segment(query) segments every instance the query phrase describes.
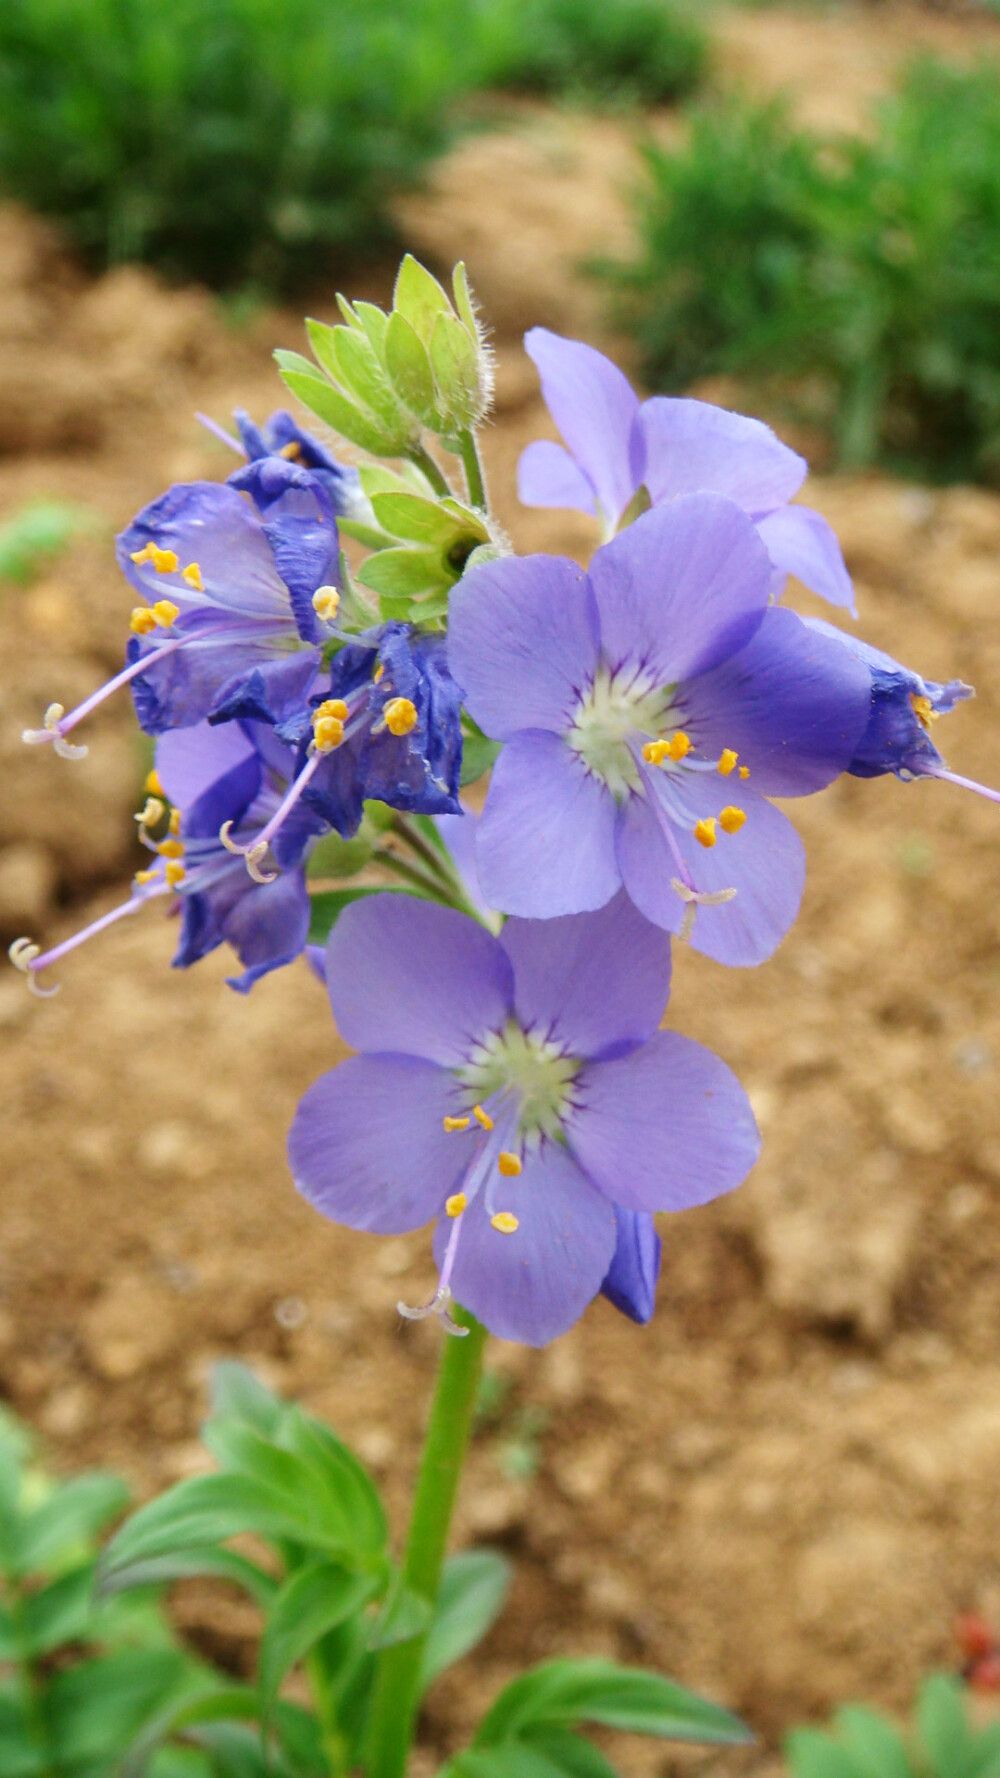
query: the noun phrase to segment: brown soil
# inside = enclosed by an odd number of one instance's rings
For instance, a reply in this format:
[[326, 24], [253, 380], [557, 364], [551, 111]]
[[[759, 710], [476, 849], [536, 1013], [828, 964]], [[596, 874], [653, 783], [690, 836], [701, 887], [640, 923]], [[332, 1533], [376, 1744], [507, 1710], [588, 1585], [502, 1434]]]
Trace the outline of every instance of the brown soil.
[[[784, 1726], [852, 1695], [900, 1707], [928, 1666], [952, 1660], [952, 1614], [971, 1604], [1000, 1618], [996, 1525], [1000, 1466], [1000, 1076], [998, 811], [945, 786], [847, 782], [793, 809], [811, 856], [804, 915], [772, 964], [743, 975], [680, 952], [671, 1020], [724, 1054], [749, 1086], [765, 1133], [764, 1159], [732, 1200], [664, 1223], [664, 1269], [656, 1321], [639, 1332], [602, 1304], [544, 1354], [494, 1344], [499, 1406], [476, 1440], [458, 1534], [508, 1548], [518, 1572], [510, 1611], [476, 1658], [439, 1686], [426, 1721], [427, 1754], [448, 1748], [524, 1659], [590, 1649], [657, 1666], [746, 1712], [771, 1749]], [[0, 1380], [10, 1401], [45, 1437], [57, 1463], [119, 1465], [143, 1494], [197, 1468], [206, 1373], [219, 1354], [239, 1354], [354, 1440], [402, 1517], [438, 1341], [435, 1329], [399, 1327], [395, 1299], [419, 1300], [431, 1282], [426, 1236], [377, 1242], [321, 1223], [293, 1194], [283, 1160], [284, 1134], [299, 1093], [340, 1052], [320, 988], [302, 967], [264, 981], [246, 1003], [226, 990], [219, 957], [184, 975], [169, 972], [173, 933], [150, 909], [66, 963], [60, 999], [36, 1005], [15, 976], [0, 982], [7, 1187], [0, 1217]], [[225, 454], [190, 421], [195, 406], [221, 418], [239, 401], [261, 416], [280, 398], [267, 351], [298, 340], [298, 320], [273, 315], [234, 335], [200, 292], [166, 292], [139, 270], [84, 284], [39, 225], [2, 215], [0, 514], [39, 494], [90, 502], [103, 522], [28, 593], [7, 590], [0, 611], [0, 928], [54, 939], [116, 901], [127, 870], [141, 755], [125, 705], [92, 723], [89, 759], [76, 767], [21, 748], [18, 735], [55, 695], [68, 702], [118, 662], [128, 596], [111, 563], [111, 531], [171, 480], [225, 473]], [[585, 524], [519, 510], [513, 491], [517, 453], [547, 422], [512, 332], [530, 320], [595, 331], [594, 295], [568, 275], [581, 254], [624, 237], [619, 187], [633, 163], [621, 125], [530, 110], [508, 134], [467, 144], [405, 217], [416, 250], [465, 251], [499, 329], [500, 405], [487, 445], [497, 504], [519, 547], [585, 552]], [[1000, 498], [964, 488], [933, 492], [887, 480], [829, 478], [811, 490], [842, 536], [867, 635], [936, 677], [965, 676], [981, 693], [947, 728], [955, 769], [995, 779], [1000, 720]], [[249, 1661], [254, 1618], [227, 1598], [193, 1588], [177, 1598], [179, 1621], [235, 1667]], [[684, 1757], [632, 1742], [617, 1752], [623, 1773], [771, 1771], [768, 1754]], [[739, 14], [727, 42], [804, 42], [802, 15]], [[867, 79], [879, 80], [888, 17], [902, 48], [927, 14], [873, 14]], [[862, 31], [857, 13], [808, 19], [809, 33]]]

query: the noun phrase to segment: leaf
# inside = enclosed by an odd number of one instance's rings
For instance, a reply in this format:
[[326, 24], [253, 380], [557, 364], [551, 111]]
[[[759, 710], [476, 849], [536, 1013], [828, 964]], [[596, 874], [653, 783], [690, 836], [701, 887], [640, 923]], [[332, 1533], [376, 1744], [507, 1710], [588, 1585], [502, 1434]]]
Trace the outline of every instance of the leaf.
[[861, 1778], [861, 1768], [849, 1752], [825, 1732], [806, 1728], [791, 1731], [785, 1740], [785, 1754], [795, 1778]]
[[438, 502], [410, 492], [375, 494], [371, 497], [372, 506], [379, 524], [392, 536], [411, 542], [435, 545], [440, 549], [446, 549], [457, 531], [456, 522]]
[[101, 1576], [101, 1597], [111, 1597], [126, 1589], [164, 1585], [182, 1579], [207, 1577], [227, 1580], [242, 1587], [260, 1605], [267, 1607], [277, 1591], [278, 1582], [258, 1565], [230, 1550], [209, 1545], [188, 1548], [133, 1564], [122, 1570]]
[[93, 1595], [95, 1563], [90, 1562], [62, 1576], [23, 1600], [21, 1615], [20, 1637], [25, 1654], [32, 1656], [43, 1655], [60, 1646], [84, 1638], [90, 1625], [94, 1607]]
[[440, 551], [425, 549], [399, 547], [385, 550], [367, 559], [357, 573], [357, 581], [378, 593], [398, 597], [413, 597], [425, 592], [450, 587], [456, 577], [447, 572]]
[[374, 1651], [408, 1641], [424, 1633], [432, 1622], [433, 1609], [428, 1601], [398, 1581], [385, 1606], [373, 1625], [367, 1640], [368, 1649]]
[[59, 1487], [39, 1506], [22, 1520], [17, 1557], [17, 1571], [23, 1575], [41, 1572], [79, 1545], [90, 1545], [107, 1523], [121, 1513], [129, 1501], [128, 1489], [118, 1476], [96, 1473], [81, 1476]]
[[615, 1771], [602, 1753], [588, 1740], [562, 1729], [547, 1728], [530, 1731], [524, 1744], [545, 1755], [566, 1778], [617, 1778]]
[[913, 1778], [913, 1770], [904, 1741], [892, 1724], [880, 1714], [863, 1706], [852, 1705], [842, 1708], [836, 1715], [836, 1730], [841, 1742], [852, 1756], [858, 1771], [866, 1778]]
[[476, 343], [462, 323], [450, 314], [441, 314], [435, 323], [429, 347], [431, 365], [439, 395], [439, 402], [452, 425], [464, 428], [473, 424], [480, 411], [482, 394], [479, 373], [479, 359]]
[[594, 1659], [570, 1659], [551, 1661], [520, 1676], [501, 1693], [480, 1726], [475, 1746], [491, 1746], [532, 1725], [569, 1726], [587, 1722], [662, 1738], [726, 1745], [747, 1744], [753, 1737], [734, 1715], [652, 1672], [621, 1667], [612, 1662]]
[[226, 1540], [249, 1531], [273, 1542], [291, 1541], [338, 1554], [343, 1542], [322, 1528], [302, 1518], [284, 1494], [251, 1477], [229, 1474], [190, 1477], [139, 1510], [122, 1528], [106, 1550], [99, 1567], [100, 1582], [111, 1578], [120, 1587], [134, 1584], [130, 1572], [151, 1559]]
[[962, 1778], [971, 1761], [973, 1750], [972, 1735], [967, 1721], [962, 1690], [959, 1681], [950, 1674], [938, 1673], [930, 1676], [922, 1686], [918, 1699], [916, 1717], [920, 1737], [930, 1765], [938, 1778]]
[[287, 1411], [285, 1403], [258, 1378], [250, 1368], [236, 1361], [224, 1360], [214, 1364], [211, 1379], [211, 1392], [213, 1416], [242, 1419], [265, 1435], [274, 1433]]
[[501, 743], [496, 742], [481, 734], [471, 734], [467, 732], [463, 734], [463, 748], [460, 779], [461, 787], [477, 782], [492, 766], [501, 751]]
[[425, 1691], [442, 1671], [465, 1656], [485, 1635], [502, 1609], [510, 1583], [510, 1567], [503, 1557], [491, 1550], [472, 1550], [451, 1558], [445, 1564], [433, 1619], [423, 1653], [420, 1680], [421, 1689]]
[[427, 349], [410, 322], [395, 310], [389, 318], [385, 339], [386, 365], [396, 396], [424, 423], [436, 431], [444, 424], [436, 403], [436, 393]]
[[441, 314], [451, 314], [451, 304], [445, 291], [435, 277], [410, 254], [406, 254], [401, 263], [394, 288], [393, 311], [404, 318], [423, 343], [429, 344], [436, 321]]
[[150, 1716], [166, 1707], [167, 1703], [193, 1685], [203, 1684], [196, 1668], [179, 1649], [128, 1649], [57, 1673], [42, 1699], [56, 1766], [71, 1766], [89, 1761], [107, 1761], [109, 1765], [122, 1754]]
[[344, 327], [330, 329], [336, 377], [348, 395], [354, 397], [368, 409], [379, 424], [393, 433], [402, 427], [405, 434], [407, 425], [399, 410], [399, 405], [389, 381], [387, 373], [367, 335]]
[[383, 1553], [388, 1537], [388, 1526], [380, 1496], [369, 1474], [354, 1454], [326, 1426], [294, 1407], [290, 1412], [284, 1433], [290, 1448], [320, 1475], [338, 1504], [351, 1528], [355, 1548], [374, 1555]]
[[310, 913], [310, 923], [307, 943], [312, 944], [324, 944], [344, 909], [353, 902], [384, 891], [373, 887], [358, 887], [358, 888], [321, 892], [311, 896]]
[[338, 531], [341, 537], [347, 536], [369, 550], [380, 550], [390, 546], [393, 539], [376, 528], [359, 521], [346, 519], [342, 516], [337, 516]]
[[380, 1588], [378, 1576], [360, 1576], [327, 1562], [318, 1562], [297, 1570], [280, 1590], [274, 1602], [261, 1643], [259, 1662], [259, 1686], [263, 1721], [269, 1720], [282, 1679], [325, 1634], [361, 1611]]
[[239, 1472], [219, 1479], [226, 1480], [244, 1479], [270, 1491], [276, 1500], [282, 1501], [291, 1521], [296, 1524], [295, 1541], [326, 1550], [346, 1551], [370, 1545], [367, 1540], [369, 1521], [363, 1510], [359, 1515], [356, 1477], [317, 1459], [314, 1450], [306, 1456], [289, 1447], [295, 1435], [296, 1409], [287, 1409], [281, 1430], [281, 1443], [269, 1440], [240, 1420], [214, 1420], [205, 1428], [204, 1440], [225, 1470]]
[[973, 1750], [965, 1778], [997, 1778], [1000, 1773], [1000, 1722], [994, 1722], [975, 1736]]

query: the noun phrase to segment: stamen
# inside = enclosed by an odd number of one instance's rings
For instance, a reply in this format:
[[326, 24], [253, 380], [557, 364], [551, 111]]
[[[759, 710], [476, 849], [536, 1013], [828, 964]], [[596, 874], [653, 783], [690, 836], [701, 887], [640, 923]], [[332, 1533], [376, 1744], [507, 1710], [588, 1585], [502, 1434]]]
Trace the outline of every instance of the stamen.
[[708, 817], [698, 821], [693, 830], [693, 835], [700, 844], [707, 849], [713, 848], [716, 843], [716, 818]]
[[144, 636], [150, 634], [156, 627], [156, 620], [151, 609], [146, 606], [136, 606], [131, 613], [129, 626], [132, 633], [137, 635]]
[[506, 1211], [501, 1211], [491, 1217], [491, 1226], [499, 1232], [506, 1235], [514, 1233], [519, 1226], [519, 1220], [513, 1213]]
[[324, 700], [317, 708], [313, 716], [314, 723], [319, 718], [336, 718], [342, 721], [346, 721], [349, 715], [349, 705], [344, 699], [338, 698]]
[[138, 566], [148, 562], [152, 563], [157, 573], [171, 573], [176, 571], [178, 566], [178, 557], [174, 551], [161, 549], [150, 540], [141, 550], [131, 552], [131, 558]]
[[165, 795], [159, 775], [154, 767], [147, 775], [145, 780], [144, 787], [145, 791], [149, 794], [161, 797]]
[[647, 763], [658, 767], [669, 755], [669, 744], [661, 738], [644, 744], [642, 748], [642, 754]]
[[931, 724], [939, 720], [940, 712], [934, 709], [929, 697], [910, 693], [910, 700], [911, 707], [919, 722], [926, 732], [930, 732]]
[[738, 753], [732, 749], [726, 748], [721, 751], [717, 769], [721, 776], [729, 776], [737, 765]]
[[173, 602], [169, 600], [159, 600], [152, 606], [152, 615], [157, 625], [168, 630], [173, 625], [180, 613], [180, 608]]
[[373, 676], [373, 684], [379, 684], [385, 673], [385, 668], [384, 664], [380, 662], [375, 669]]
[[[429, 1303], [420, 1307], [410, 1307], [401, 1302], [397, 1303], [397, 1309], [400, 1315], [409, 1320], [421, 1320], [433, 1315], [440, 1319], [446, 1331], [456, 1337], [463, 1337], [470, 1331], [455, 1323], [448, 1312], [448, 1307], [452, 1299], [450, 1281], [457, 1253], [462, 1222], [463, 1202], [462, 1209], [455, 1214], [437, 1290]], [[460, 1193], [446, 1202], [446, 1213], [452, 1214], [448, 1206], [464, 1195]]]
[[445, 1207], [446, 1213], [449, 1218], [457, 1218], [466, 1209], [468, 1200], [463, 1192], [459, 1192], [447, 1197]]
[[134, 878], [135, 883], [141, 886], [144, 886], [158, 879], [159, 873], [158, 868], [154, 868], [137, 871]]
[[501, 1151], [498, 1158], [498, 1169], [502, 1176], [509, 1177], [518, 1177], [522, 1171], [522, 1163], [520, 1157], [515, 1153], [507, 1151]]
[[743, 765], [738, 768], [739, 775], [741, 779], [746, 780], [750, 775], [750, 767]]
[[168, 828], [170, 835], [174, 836], [179, 835], [182, 816], [179, 808], [173, 807], [170, 813]]
[[156, 849], [160, 856], [170, 859], [178, 859], [184, 855], [184, 843], [180, 839], [169, 837], [159, 843]]
[[746, 822], [746, 812], [736, 806], [728, 805], [721, 812], [719, 816], [719, 824], [726, 834], [732, 835], [738, 832]]
[[183, 864], [176, 860], [169, 860], [165, 866], [164, 877], [167, 884], [170, 888], [174, 888], [183, 880], [187, 873]]
[[141, 828], [155, 827], [163, 817], [166, 811], [166, 805], [161, 799], [155, 796], [148, 796], [143, 809], [133, 817]]
[[200, 592], [204, 590], [204, 583], [199, 564], [193, 561], [182, 571], [182, 579], [194, 590]]
[[692, 743], [687, 734], [682, 731], [677, 731], [670, 739], [668, 745], [668, 752], [670, 757], [675, 763], [684, 759], [692, 751]]
[[471, 1120], [467, 1115], [461, 1117], [445, 1115], [442, 1121], [445, 1132], [463, 1131], [469, 1128]]
[[297, 462], [302, 461], [302, 453], [301, 448], [297, 441], [293, 440], [281, 447], [277, 454], [288, 461]]
[[412, 732], [418, 721], [418, 714], [415, 706], [411, 700], [403, 697], [396, 697], [388, 701], [383, 710], [383, 720], [390, 733], [397, 737], [402, 737]]
[[[33, 745], [49, 742], [61, 757], [74, 760], [86, 757], [87, 746], [72, 746], [65, 740], [65, 736], [85, 717], [118, 689], [182, 646], [183, 639], [175, 636], [150, 653], [141, 655], [81, 703], [67, 716], [61, 704], [53, 703], [46, 710], [42, 729], [27, 729], [22, 732], [22, 741]], [[170, 606], [171, 610], [177, 615], [177, 607]], [[170, 603], [164, 600], [161, 605], [165, 607]]]
[[324, 716], [314, 719], [313, 723], [315, 748], [318, 754], [330, 753], [340, 746], [344, 738], [344, 723], [340, 718], [333, 716]]
[[473, 1108], [473, 1115], [484, 1130], [491, 1131], [494, 1127], [492, 1118], [483, 1110], [482, 1106], [477, 1104]]
[[322, 621], [332, 623], [336, 618], [340, 604], [340, 593], [334, 586], [322, 586], [313, 594], [312, 601], [313, 608]]

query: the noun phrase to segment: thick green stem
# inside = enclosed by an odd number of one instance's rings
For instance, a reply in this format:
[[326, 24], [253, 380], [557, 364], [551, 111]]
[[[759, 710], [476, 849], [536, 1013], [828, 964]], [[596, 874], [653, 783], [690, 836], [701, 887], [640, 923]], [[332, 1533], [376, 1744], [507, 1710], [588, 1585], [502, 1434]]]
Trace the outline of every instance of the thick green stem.
[[[482, 1366], [486, 1330], [472, 1317], [456, 1306], [453, 1317], [470, 1331], [464, 1338], [445, 1337], [434, 1399], [418, 1477], [402, 1574], [404, 1585], [431, 1605], [436, 1601], [458, 1483], [468, 1443]], [[367, 1778], [405, 1778], [417, 1712], [420, 1669], [426, 1636], [422, 1634], [382, 1651], [372, 1701], [366, 1770]]]
[[459, 434], [459, 439], [470, 504], [485, 513], [488, 509], [488, 505], [484, 474], [474, 434], [470, 429]]
[[421, 471], [437, 495], [442, 498], [452, 497], [453, 492], [439, 467], [422, 444], [417, 443], [411, 447], [407, 453], [409, 458]]

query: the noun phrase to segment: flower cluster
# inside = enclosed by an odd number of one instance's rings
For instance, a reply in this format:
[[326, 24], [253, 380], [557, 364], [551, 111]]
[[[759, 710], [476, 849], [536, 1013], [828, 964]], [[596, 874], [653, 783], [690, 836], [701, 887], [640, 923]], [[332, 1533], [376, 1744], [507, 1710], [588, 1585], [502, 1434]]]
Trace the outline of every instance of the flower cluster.
[[[474, 437], [489, 391], [489, 361], [464, 275], [456, 272], [454, 300], [408, 260], [392, 314], [344, 303], [344, 326], [311, 329], [319, 365], [284, 354], [286, 381], [327, 423], [403, 468], [346, 467], [284, 411], [259, 428], [238, 412], [238, 438], [206, 422], [243, 460], [225, 482], [178, 485], [142, 511], [118, 541], [118, 561], [136, 596], [123, 671], [70, 714], [55, 704], [25, 740], [80, 758], [75, 729], [96, 703], [127, 683], [156, 755], [137, 829], [150, 858], [124, 904], [48, 953], [21, 939], [11, 955], [40, 994], [39, 974], [91, 933], [163, 896], [182, 913], [175, 965], [185, 968], [225, 942], [240, 958], [239, 991], [306, 951], [325, 979], [341, 1036], [358, 1052], [309, 1089], [293, 1122], [288, 1153], [296, 1185], [323, 1214], [357, 1229], [398, 1234], [434, 1221], [438, 1290], [408, 1317], [434, 1314], [454, 1333], [453, 1299], [501, 1336], [540, 1345], [567, 1329], [599, 1292], [640, 1323], [652, 1314], [661, 1251], [653, 1215], [704, 1203], [745, 1179], [760, 1145], [747, 1097], [722, 1060], [661, 1025], [669, 996], [672, 935], [726, 966], [755, 966], [771, 955], [798, 915], [806, 861], [792, 822], [770, 799], [812, 795], [843, 775], [940, 778], [1000, 798], [946, 769], [931, 730], [971, 689], [927, 680], [846, 632], [781, 605], [790, 573], [836, 606], [853, 610], [853, 591], [835, 536], [820, 515], [794, 501], [807, 466], [760, 422], [693, 400], [639, 399], [613, 364], [589, 347], [535, 328], [526, 342], [566, 446], [539, 440], [520, 459], [522, 500], [574, 506], [600, 519], [605, 534], [586, 571], [562, 557], [514, 557], [490, 515]], [[422, 440], [427, 429], [464, 465], [458, 493]], [[465, 811], [458, 789], [493, 765], [480, 818]], [[340, 535], [369, 552], [351, 578]]]

